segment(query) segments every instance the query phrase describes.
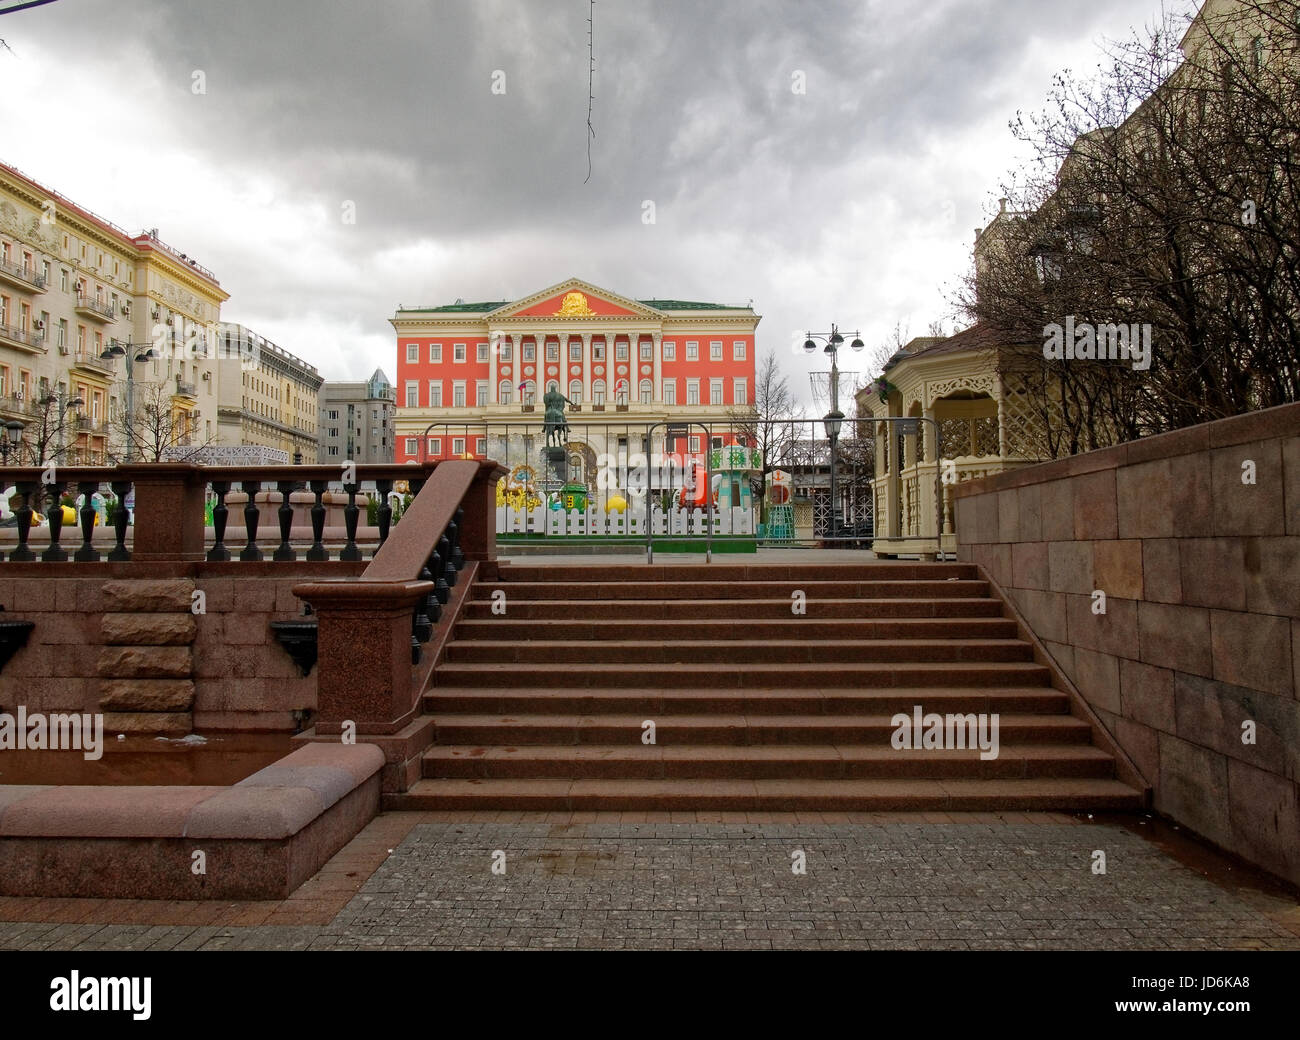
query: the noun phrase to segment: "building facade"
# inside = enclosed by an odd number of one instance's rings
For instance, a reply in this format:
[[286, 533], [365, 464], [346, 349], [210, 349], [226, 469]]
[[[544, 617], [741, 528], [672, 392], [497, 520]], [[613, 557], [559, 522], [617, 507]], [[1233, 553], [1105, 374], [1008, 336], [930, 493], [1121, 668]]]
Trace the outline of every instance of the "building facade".
[[377, 369], [367, 382], [328, 382], [323, 385], [319, 397], [319, 457], [322, 464], [344, 463], [350, 460], [357, 463], [392, 463], [395, 459], [396, 431], [396, 390], [381, 369]]
[[[0, 421], [24, 423], [22, 456], [26, 462], [110, 463], [126, 457], [129, 440], [134, 457], [148, 459], [163, 446], [189, 443], [213, 423], [216, 402], [209, 330], [219, 321], [221, 304], [229, 298], [211, 271], [160, 240], [156, 229], [134, 236], [10, 167], [0, 164]], [[134, 409], [129, 422], [126, 409], [129, 397]]]
[[455, 457], [492, 457], [512, 470], [524, 465], [544, 479], [543, 394], [555, 388], [567, 397], [566, 478], [594, 485], [602, 455], [623, 467], [642, 454], [691, 455], [737, 442], [741, 415], [752, 414], [755, 379], [755, 332], [760, 319], [750, 307], [668, 300], [633, 300], [573, 278], [518, 300], [399, 309], [392, 321], [397, 337], [397, 461]]
[[302, 463], [314, 464], [318, 461], [319, 393], [323, 380], [316, 368], [242, 325], [224, 322], [220, 329], [219, 369], [218, 444], [260, 446], [283, 450], [292, 459], [300, 455]]

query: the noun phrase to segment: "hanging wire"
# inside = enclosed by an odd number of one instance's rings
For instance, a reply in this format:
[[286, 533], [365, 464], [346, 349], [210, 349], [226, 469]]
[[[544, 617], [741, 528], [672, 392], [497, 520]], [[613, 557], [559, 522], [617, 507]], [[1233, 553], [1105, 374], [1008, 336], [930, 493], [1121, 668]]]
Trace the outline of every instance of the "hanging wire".
[[589, 0], [589, 98], [587, 122], [588, 134], [587, 143], [588, 173], [584, 184], [590, 180], [592, 169], [591, 143], [595, 136], [592, 120], [594, 97], [593, 89], [594, 83], [594, 6], [595, 0]]

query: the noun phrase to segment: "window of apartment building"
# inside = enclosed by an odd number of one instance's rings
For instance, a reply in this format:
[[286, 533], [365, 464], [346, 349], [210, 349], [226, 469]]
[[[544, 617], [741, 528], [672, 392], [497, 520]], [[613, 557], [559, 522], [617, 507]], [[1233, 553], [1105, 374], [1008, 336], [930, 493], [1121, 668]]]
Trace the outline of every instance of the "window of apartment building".
[[615, 353], [616, 361], [625, 361], [629, 360], [630, 350], [629, 343], [624, 341], [616, 342]]
[[475, 452], [477, 456], [484, 457], [487, 453], [487, 439], [484, 437], [480, 437], [476, 439], [476, 447]]
[[0, 325], [9, 326], [10, 306], [10, 298], [6, 296], [0, 296]]
[[571, 361], [581, 361], [582, 357], [582, 350], [583, 346], [580, 340], [572, 340], [569, 346], [569, 355]]
[[458, 381], [454, 383], [453, 392], [453, 407], [458, 408], [462, 408], [466, 407], [466, 384], [462, 381]]
[[467, 345], [464, 343], [455, 343], [453, 346], [453, 363], [464, 363], [466, 360], [466, 355]]
[[499, 396], [499, 403], [503, 405], [508, 405], [512, 403], [512, 383], [508, 378], [500, 381], [498, 390]]
[[101, 331], [95, 331], [94, 355], [97, 359], [103, 352], [103, 335]]
[[489, 359], [489, 343], [481, 342], [476, 345], [476, 360], [480, 363], [487, 363]]
[[476, 381], [476, 407], [486, 407], [489, 402], [489, 383], [485, 380]]
[[746, 360], [747, 355], [747, 344], [745, 340], [737, 340], [733, 342], [733, 360], [738, 361]]
[[536, 347], [535, 343], [529, 342], [522, 345], [523, 357], [523, 362], [534, 362], [536, 359]]
[[639, 357], [642, 362], [651, 362], [653, 358], [653, 341], [649, 340], [641, 340], [639, 347]]
[[42, 263], [41, 277], [45, 285], [48, 286], [51, 272], [51, 266], [49, 260], [44, 260]]
[[76, 347], [78, 354], [84, 354], [85, 350], [86, 336], [86, 327], [78, 324], [77, 329]]
[[427, 453], [431, 456], [436, 456], [441, 454], [441, 438], [428, 438], [427, 445]]
[[428, 382], [428, 391], [429, 407], [434, 408], [442, 408], [442, 384], [440, 380], [436, 380]]
[[722, 341], [710, 341], [710, 360], [716, 362], [722, 360], [723, 345]]
[[743, 406], [748, 404], [747, 395], [747, 379], [743, 378], [738, 378], [733, 380], [733, 404]]
[[687, 399], [686, 403], [689, 405], [698, 405], [700, 402], [699, 390], [700, 391], [699, 379], [692, 379], [687, 381]]
[[406, 400], [406, 407], [411, 408], [418, 408], [418, 383], [415, 381], [408, 381], [405, 388]]
[[465, 438], [452, 438], [452, 453], [457, 456], [465, 454]]
[[419, 348], [418, 344], [414, 343], [408, 343], [406, 347], [406, 359], [408, 363], [414, 363], [418, 362]]
[[429, 346], [429, 361], [432, 363], [441, 363], [442, 359], [442, 344], [432, 343]]
[[69, 282], [70, 278], [70, 272], [66, 269], [61, 269], [61, 291], [65, 293], [70, 292], [70, 286]]
[[666, 379], [663, 384], [663, 403], [666, 405], [676, 405], [676, 393], [677, 383], [676, 379]]
[[606, 385], [605, 381], [601, 379], [596, 379], [592, 385], [592, 404], [596, 406], [603, 406], [606, 402]]
[[722, 379], [710, 379], [710, 401], [711, 405], [719, 405], [723, 404], [723, 383]]
[[696, 435], [689, 435], [688, 450], [692, 453], [698, 453], [700, 450], [700, 446], [701, 442], [700, 437], [697, 433]]
[[698, 341], [686, 341], [686, 361], [697, 361], [699, 357], [699, 345]]
[[8, 395], [10, 383], [10, 371], [8, 367], [4, 366], [0, 366], [0, 398]]
[[592, 357], [593, 361], [605, 361], [605, 342], [602, 340], [592, 343]]
[[653, 389], [651, 381], [647, 379], [640, 381], [640, 404], [647, 405], [652, 403]]
[[675, 341], [664, 341], [662, 344], [662, 352], [663, 360], [667, 361], [671, 361], [675, 360]]
[[576, 405], [580, 405], [582, 401], [582, 395], [583, 385], [581, 380], [575, 379], [570, 382], [568, 396], [571, 402]]
[[5, 241], [6, 242], [0, 242], [0, 260], [7, 264], [10, 262], [10, 258], [11, 246], [9, 242]]

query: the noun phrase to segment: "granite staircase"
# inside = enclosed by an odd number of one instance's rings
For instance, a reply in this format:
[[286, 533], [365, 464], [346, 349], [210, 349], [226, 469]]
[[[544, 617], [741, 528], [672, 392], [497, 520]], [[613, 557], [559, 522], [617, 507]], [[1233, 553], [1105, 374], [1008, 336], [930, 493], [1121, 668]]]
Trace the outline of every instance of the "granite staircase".
[[[662, 811], [666, 810], [823, 811], [1101, 810], [1141, 808], [1143, 793], [1118, 780], [1113, 756], [1094, 744], [1090, 722], [1072, 714], [1070, 703], [973, 566], [950, 563], [897, 563], [760, 565], [500, 564], [474, 584], [424, 701], [435, 735], [422, 760], [422, 777], [406, 792], [385, 796], [389, 808], [456, 810]], [[892, 746], [893, 717], [920, 705], [924, 713], [999, 714], [1000, 754], [985, 761], [977, 748], [899, 750]]]

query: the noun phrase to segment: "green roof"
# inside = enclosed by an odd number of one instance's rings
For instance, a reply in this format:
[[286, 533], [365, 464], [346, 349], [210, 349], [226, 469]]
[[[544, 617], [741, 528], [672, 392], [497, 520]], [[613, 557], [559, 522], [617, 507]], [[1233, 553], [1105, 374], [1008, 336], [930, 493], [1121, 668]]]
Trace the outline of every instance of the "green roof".
[[726, 304], [673, 300], [663, 300], [653, 299], [651, 300], [639, 300], [638, 302], [659, 310], [674, 310], [749, 309], [748, 307], [738, 307]]
[[509, 301], [500, 301], [496, 302], [458, 303], [433, 307], [414, 307], [410, 308], [402, 307], [398, 308], [399, 313], [408, 311], [419, 312], [463, 312], [486, 313], [506, 305]]

